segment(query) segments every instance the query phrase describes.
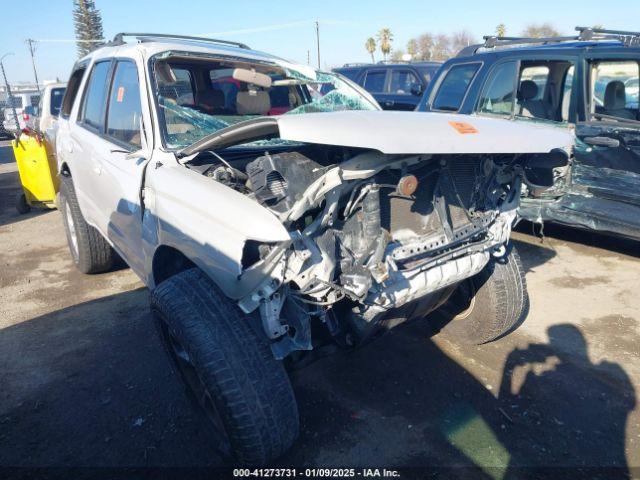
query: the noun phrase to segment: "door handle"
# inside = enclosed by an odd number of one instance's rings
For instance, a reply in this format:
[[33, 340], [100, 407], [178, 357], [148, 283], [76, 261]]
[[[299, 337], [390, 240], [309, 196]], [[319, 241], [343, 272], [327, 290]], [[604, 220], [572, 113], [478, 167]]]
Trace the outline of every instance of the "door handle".
[[592, 137], [585, 137], [584, 142], [590, 145], [608, 147], [612, 148], [616, 148], [620, 146], [620, 141], [617, 139], [609, 137], [597, 136]]
[[395, 102], [390, 100], [388, 100], [384, 102], [385, 106], [392, 107], [390, 106], [394, 106]]

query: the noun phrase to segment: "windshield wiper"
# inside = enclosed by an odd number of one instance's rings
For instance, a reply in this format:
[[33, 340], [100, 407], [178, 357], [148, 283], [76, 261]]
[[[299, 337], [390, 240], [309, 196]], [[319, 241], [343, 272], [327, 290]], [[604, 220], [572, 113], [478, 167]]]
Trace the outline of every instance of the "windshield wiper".
[[640, 121], [631, 119], [627, 119], [620, 117], [613, 116], [599, 113], [593, 113], [592, 116], [599, 119], [606, 120], [612, 120], [621, 123], [625, 123], [640, 124]]

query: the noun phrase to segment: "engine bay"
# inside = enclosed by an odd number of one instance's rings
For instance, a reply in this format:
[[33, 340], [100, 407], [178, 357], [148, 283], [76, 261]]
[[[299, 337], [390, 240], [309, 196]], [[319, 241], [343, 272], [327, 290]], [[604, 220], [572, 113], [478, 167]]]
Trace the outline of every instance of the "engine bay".
[[[303, 145], [294, 148], [248, 154], [242, 151], [202, 152], [188, 163], [188, 167], [249, 197], [276, 215], [290, 233], [292, 242], [283, 248], [283, 270], [278, 287], [239, 304], [246, 312], [259, 308], [264, 328], [271, 340], [275, 356], [281, 359], [292, 351], [311, 349], [310, 319], [318, 316], [333, 335], [347, 334], [359, 341], [363, 340], [390, 319], [404, 319], [426, 314], [446, 300], [456, 284], [480, 271], [492, 256], [504, 253], [520, 195], [523, 159], [515, 155], [390, 155], [360, 149], [315, 145]], [[242, 268], [253, 269], [279, 246], [248, 241], [243, 251]]]

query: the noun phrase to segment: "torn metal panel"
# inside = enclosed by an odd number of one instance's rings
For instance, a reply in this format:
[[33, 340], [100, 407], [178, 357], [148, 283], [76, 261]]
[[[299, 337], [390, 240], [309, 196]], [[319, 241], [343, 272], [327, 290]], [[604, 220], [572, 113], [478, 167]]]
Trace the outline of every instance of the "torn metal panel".
[[640, 130], [615, 123], [607, 124], [600, 122], [578, 124], [577, 131], [578, 137], [575, 150], [575, 156], [567, 172], [555, 178], [553, 187], [536, 195], [529, 195], [537, 198], [523, 198], [518, 214], [523, 218], [538, 223], [548, 221], [640, 239]]
[[569, 194], [556, 201], [548, 201], [532, 199], [523, 199], [517, 214], [521, 217], [535, 223], [552, 222], [569, 226], [578, 227], [605, 233], [610, 233], [634, 239], [640, 239], [637, 212], [637, 208], [627, 204], [604, 200], [596, 200], [592, 197]]

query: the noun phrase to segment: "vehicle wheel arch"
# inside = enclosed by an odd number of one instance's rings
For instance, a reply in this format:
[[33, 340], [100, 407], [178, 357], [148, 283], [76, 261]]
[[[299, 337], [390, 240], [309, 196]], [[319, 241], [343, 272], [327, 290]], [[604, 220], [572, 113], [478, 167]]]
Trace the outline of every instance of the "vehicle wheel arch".
[[177, 248], [164, 244], [157, 247], [153, 255], [151, 270], [153, 285], [156, 286], [179, 273], [195, 267], [204, 270]]

